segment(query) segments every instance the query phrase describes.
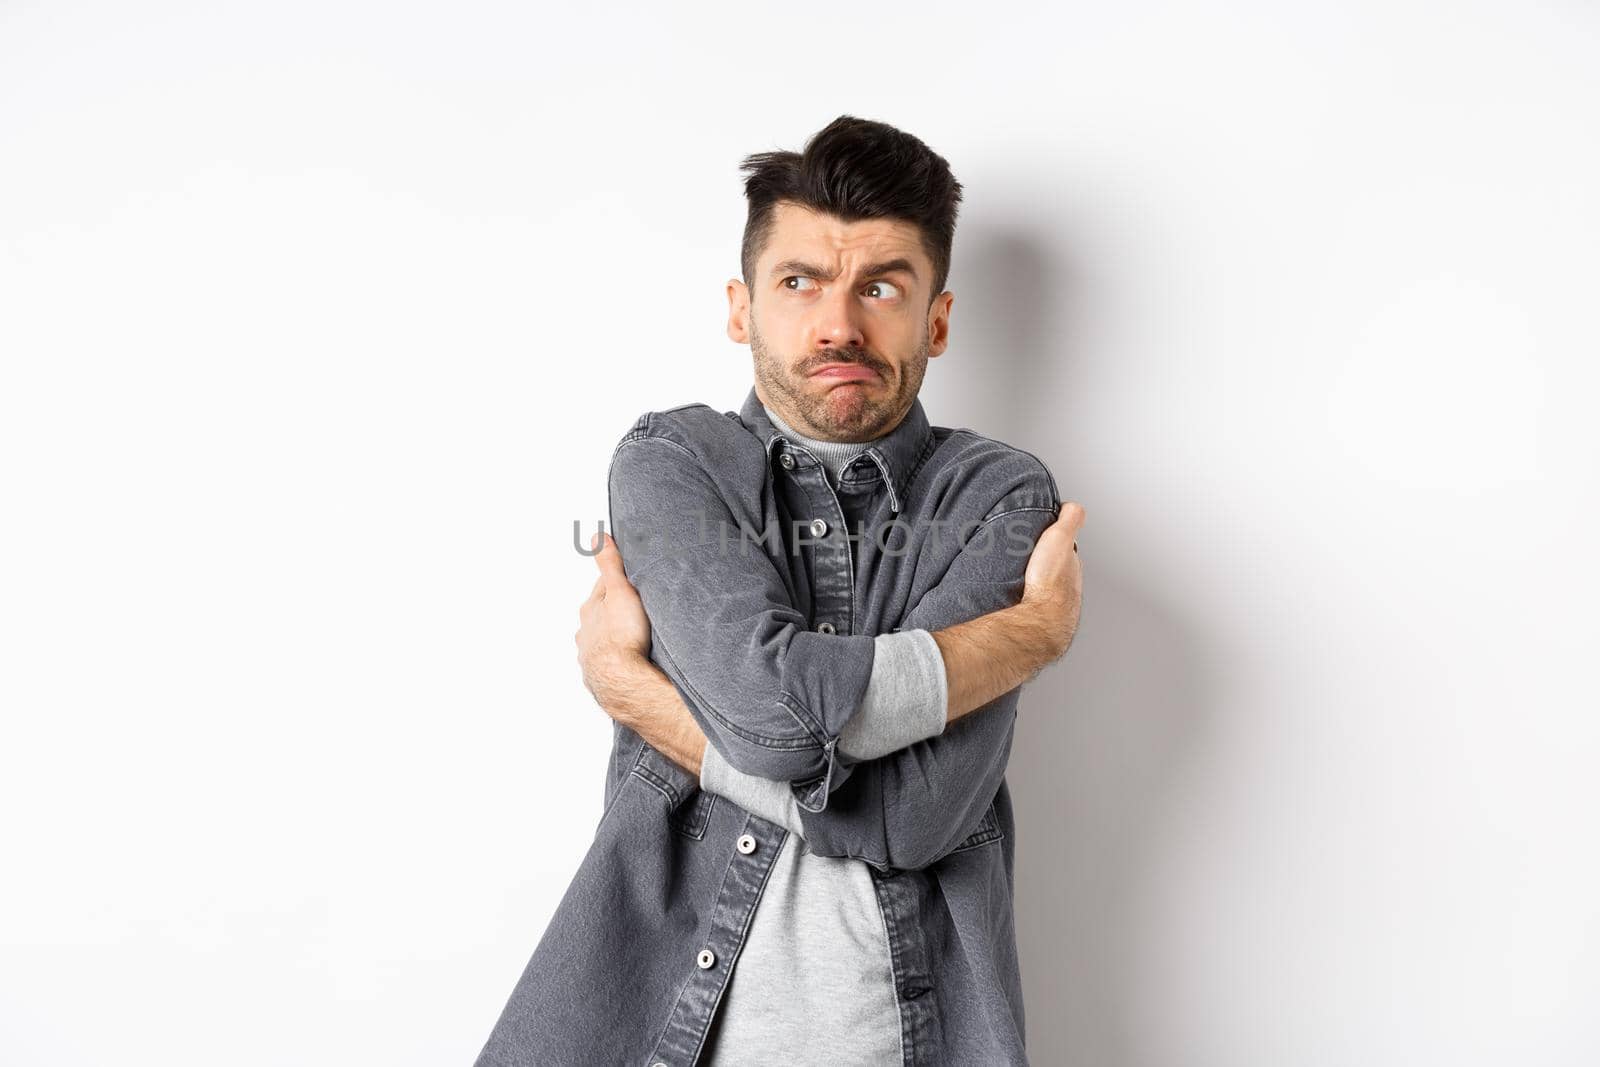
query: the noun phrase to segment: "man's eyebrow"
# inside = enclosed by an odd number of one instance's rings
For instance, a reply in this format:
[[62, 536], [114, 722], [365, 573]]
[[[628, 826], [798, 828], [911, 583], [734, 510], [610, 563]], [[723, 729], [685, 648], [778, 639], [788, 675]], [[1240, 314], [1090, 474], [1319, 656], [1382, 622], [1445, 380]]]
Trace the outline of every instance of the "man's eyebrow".
[[[837, 275], [837, 271], [828, 271], [816, 265], [795, 259], [779, 262], [770, 272], [773, 278], [780, 278], [792, 275], [801, 275], [827, 282], [833, 280]], [[913, 263], [905, 257], [898, 257], [870, 265], [862, 273], [862, 277], [874, 277], [898, 271], [906, 273], [915, 281], [918, 277]]]

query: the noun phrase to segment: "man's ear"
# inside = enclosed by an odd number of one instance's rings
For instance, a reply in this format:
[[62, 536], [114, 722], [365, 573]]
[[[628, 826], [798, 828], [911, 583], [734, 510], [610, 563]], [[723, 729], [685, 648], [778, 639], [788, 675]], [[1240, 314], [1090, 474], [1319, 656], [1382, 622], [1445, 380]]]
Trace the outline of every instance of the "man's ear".
[[937, 357], [945, 351], [949, 337], [949, 319], [954, 293], [947, 290], [935, 298], [929, 310], [928, 328], [929, 346], [929, 358]]
[[742, 281], [735, 278], [728, 281], [726, 288], [729, 305], [729, 315], [726, 332], [732, 341], [744, 344], [749, 344], [749, 326], [750, 302], [748, 289]]

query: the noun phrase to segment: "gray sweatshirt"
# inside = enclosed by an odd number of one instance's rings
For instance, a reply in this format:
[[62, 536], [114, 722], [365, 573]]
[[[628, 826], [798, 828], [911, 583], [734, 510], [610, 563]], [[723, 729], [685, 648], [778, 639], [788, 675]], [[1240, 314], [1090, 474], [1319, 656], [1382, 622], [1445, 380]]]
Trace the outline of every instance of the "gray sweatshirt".
[[[700, 775], [701, 787], [792, 831], [781, 846], [708, 1038], [703, 1062], [717, 1066], [761, 1062], [777, 1047], [819, 1062], [886, 1063], [901, 1060], [901, 1030], [888, 939], [870, 875], [863, 861], [814, 855], [805, 846], [799, 810], [788, 783], [739, 773], [708, 743]], [[863, 702], [839, 734], [839, 749], [856, 759], [871, 759], [942, 732], [947, 720], [947, 680], [940, 648], [926, 629], [916, 629], [876, 636], [872, 669]], [[817, 456], [835, 488], [844, 466], [871, 443], [826, 442], [798, 434], [767, 406], [766, 414], [779, 431]]]

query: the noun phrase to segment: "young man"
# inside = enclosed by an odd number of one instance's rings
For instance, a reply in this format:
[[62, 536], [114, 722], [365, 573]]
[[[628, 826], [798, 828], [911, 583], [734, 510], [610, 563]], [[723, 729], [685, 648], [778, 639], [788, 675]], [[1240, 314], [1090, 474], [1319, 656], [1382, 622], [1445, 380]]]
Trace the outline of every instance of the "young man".
[[751, 345], [755, 382], [737, 413], [690, 403], [640, 416], [614, 449], [609, 476], [611, 531], [595, 555], [600, 572], [576, 637], [585, 683], [614, 723], [615, 740], [596, 837], [480, 1055], [479, 1067], [537, 1064], [1025, 1064], [1024, 1017], [1013, 924], [1014, 820], [1005, 774], [1022, 683], [1067, 650], [1077, 626], [1082, 583], [1074, 539], [1085, 512], [1059, 500], [1052, 474], [1035, 456], [969, 430], [930, 425], [917, 397], [928, 360], [945, 351], [953, 293], [945, 291], [960, 187], [945, 161], [916, 138], [883, 124], [842, 116], [810, 139], [802, 153], [759, 153], [744, 161], [749, 212], [741, 260], [743, 279], [728, 282], [730, 338]]

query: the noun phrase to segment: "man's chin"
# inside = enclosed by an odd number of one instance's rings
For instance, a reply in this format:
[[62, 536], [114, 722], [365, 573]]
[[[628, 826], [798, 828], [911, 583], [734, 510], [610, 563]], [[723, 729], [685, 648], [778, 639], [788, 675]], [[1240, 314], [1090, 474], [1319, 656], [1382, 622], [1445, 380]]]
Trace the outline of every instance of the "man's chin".
[[845, 390], [835, 387], [823, 401], [815, 419], [837, 435], [855, 435], [876, 426], [882, 419], [882, 405], [877, 397], [868, 397], [865, 390], [856, 389]]

